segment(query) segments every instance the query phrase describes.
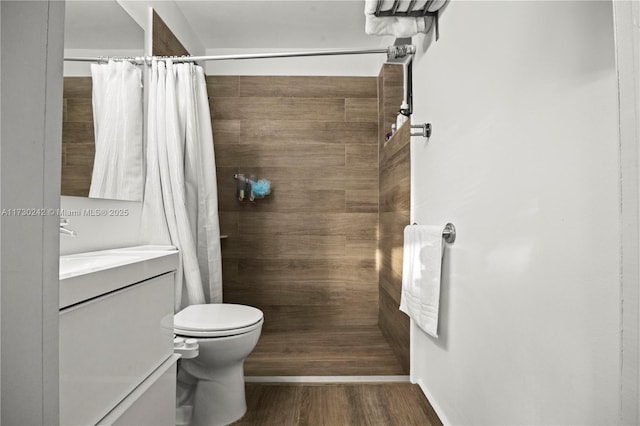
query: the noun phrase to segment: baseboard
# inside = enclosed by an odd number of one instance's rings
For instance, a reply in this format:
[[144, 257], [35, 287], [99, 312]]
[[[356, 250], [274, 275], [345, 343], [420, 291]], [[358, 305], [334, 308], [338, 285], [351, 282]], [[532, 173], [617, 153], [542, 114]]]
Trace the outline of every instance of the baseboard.
[[399, 383], [404, 382], [409, 383], [409, 376], [399, 375], [382, 375], [380, 376], [245, 376], [245, 382], [250, 383]]
[[425, 396], [428, 400], [437, 415], [441, 421], [443, 425], [451, 425], [451, 422], [447, 418], [444, 413], [444, 412], [440, 406], [437, 401], [429, 391], [424, 383], [422, 379], [418, 379], [415, 383], [418, 385]]

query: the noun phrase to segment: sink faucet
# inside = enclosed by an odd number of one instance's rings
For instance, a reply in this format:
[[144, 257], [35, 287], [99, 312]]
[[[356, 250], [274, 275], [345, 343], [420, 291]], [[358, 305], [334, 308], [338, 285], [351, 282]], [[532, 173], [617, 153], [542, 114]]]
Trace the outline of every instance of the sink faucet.
[[69, 223], [67, 218], [60, 217], [60, 234], [65, 235], [72, 237], [74, 237], [77, 235], [75, 231], [66, 228], [67, 224]]

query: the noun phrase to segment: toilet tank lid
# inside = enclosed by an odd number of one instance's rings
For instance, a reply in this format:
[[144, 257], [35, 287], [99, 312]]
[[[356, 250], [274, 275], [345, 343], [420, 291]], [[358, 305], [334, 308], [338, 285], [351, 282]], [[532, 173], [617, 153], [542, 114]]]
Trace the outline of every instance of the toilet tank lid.
[[183, 330], [202, 331], [232, 330], [249, 326], [258, 323], [263, 317], [263, 313], [258, 309], [250, 306], [235, 304], [226, 304], [210, 304], [190, 305], [174, 315], [174, 328]]

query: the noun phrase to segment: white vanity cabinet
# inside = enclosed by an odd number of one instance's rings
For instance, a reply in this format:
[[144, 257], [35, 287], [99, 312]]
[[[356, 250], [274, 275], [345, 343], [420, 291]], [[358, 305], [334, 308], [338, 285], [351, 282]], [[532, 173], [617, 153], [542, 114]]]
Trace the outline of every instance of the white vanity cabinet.
[[[92, 259], [93, 272], [68, 277], [67, 288], [76, 293], [81, 286], [84, 300], [65, 295], [65, 279], [61, 280], [61, 301], [66, 300], [60, 311], [60, 425], [175, 425], [175, 374], [177, 357], [173, 353], [173, 300], [177, 251], [157, 251], [157, 257], [136, 261], [134, 255], [125, 263], [103, 269], [95, 268], [96, 262]], [[82, 282], [77, 279], [86, 279], [86, 287]], [[109, 280], [118, 276], [118, 282]]]

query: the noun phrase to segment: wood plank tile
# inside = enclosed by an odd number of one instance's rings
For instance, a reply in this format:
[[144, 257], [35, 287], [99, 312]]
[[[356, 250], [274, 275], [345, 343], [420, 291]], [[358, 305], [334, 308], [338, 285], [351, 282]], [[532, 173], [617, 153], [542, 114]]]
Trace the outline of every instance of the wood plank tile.
[[216, 158], [219, 163], [226, 166], [248, 167], [252, 166], [261, 167], [269, 166], [274, 167], [296, 167], [304, 164], [309, 167], [330, 166], [345, 166], [345, 149], [343, 145], [329, 144], [316, 144], [296, 145], [274, 142], [269, 144], [260, 144], [256, 143], [246, 144], [215, 144], [215, 150]]
[[93, 122], [71, 122], [67, 121], [63, 123], [62, 130], [62, 144], [69, 144], [80, 143], [85, 144], [89, 143], [93, 144], [95, 139], [94, 136], [94, 129]]
[[410, 180], [411, 175], [410, 166], [409, 150], [407, 146], [406, 155], [398, 155], [391, 159], [383, 160], [383, 163], [380, 168], [380, 191], [383, 192], [407, 180]]
[[92, 167], [82, 166], [66, 166], [62, 169], [61, 182], [61, 188], [63, 188], [63, 195], [88, 197], [91, 180]]
[[63, 82], [63, 98], [81, 98], [92, 99], [92, 77], [64, 77]]
[[326, 385], [322, 386], [306, 386], [302, 388], [302, 404], [300, 411], [299, 425], [311, 425], [316, 424], [321, 418], [321, 423], [327, 425], [345, 425], [350, 424], [357, 414], [353, 411], [355, 407], [351, 404], [349, 399], [348, 388], [338, 385]]
[[[411, 185], [410, 176], [410, 123], [406, 122], [389, 141], [381, 146], [379, 156], [379, 212], [380, 216], [379, 249], [380, 256], [379, 283], [379, 325], [406, 373], [409, 369], [409, 318], [398, 310], [400, 298], [402, 273], [402, 250], [404, 226], [409, 222]], [[380, 126], [382, 139], [390, 124], [395, 121], [398, 109], [403, 97], [403, 75], [401, 66], [384, 64], [381, 74], [382, 82], [380, 83], [382, 95], [378, 102], [382, 112]]]
[[333, 98], [377, 98], [376, 78], [371, 77], [345, 77], [323, 76], [240, 76], [240, 96], [245, 97], [310, 97]]
[[214, 132], [219, 132], [234, 133], [239, 134], [241, 130], [241, 119], [229, 119], [227, 120], [212, 120], [212, 128]]
[[385, 87], [392, 86], [396, 86], [402, 87], [403, 85], [404, 73], [402, 64], [391, 64], [387, 63], [383, 65], [382, 72], [384, 76], [384, 83]]
[[291, 236], [306, 235], [339, 235], [351, 237], [365, 237], [375, 239], [378, 221], [378, 213], [318, 213], [314, 212], [298, 213], [246, 212], [239, 219], [239, 225], [245, 235], [264, 235], [274, 236], [287, 235]]
[[385, 289], [392, 295], [397, 295], [397, 300], [399, 303], [399, 296], [402, 274], [403, 240], [404, 227], [409, 223], [409, 212], [385, 212], [380, 214], [380, 237], [379, 241], [381, 257], [380, 262], [380, 286], [384, 288], [387, 281], [391, 286]]
[[384, 291], [387, 293], [386, 296], [390, 297], [393, 302], [396, 306], [400, 306], [401, 292], [401, 285], [396, 287], [396, 281], [391, 277], [387, 275], [380, 275], [379, 280], [380, 292]]
[[[225, 281], [225, 301], [252, 304], [264, 310], [267, 319], [262, 335], [275, 331], [319, 330], [326, 343], [327, 329], [376, 325], [378, 320], [378, 273], [376, 267], [378, 196], [378, 166], [377, 79], [358, 83], [369, 88], [365, 91], [347, 92], [345, 87], [312, 78], [297, 79], [262, 77], [239, 77], [239, 97], [235, 98], [234, 79], [209, 81], [218, 93], [210, 99], [214, 131], [220, 213], [227, 215], [220, 224], [238, 234], [223, 242], [223, 274]], [[388, 373], [398, 361], [378, 330], [378, 336], [386, 347], [387, 361], [359, 356], [343, 364], [344, 350], [337, 351], [335, 356], [320, 364], [314, 347], [291, 366], [306, 372], [319, 366], [324, 371], [334, 365], [343, 365], [337, 371], [350, 372], [362, 371], [362, 360], [366, 358], [367, 368]], [[266, 198], [253, 203], [240, 203], [235, 198], [235, 182], [231, 176], [236, 171], [272, 180], [273, 193]], [[347, 101], [352, 108], [348, 116], [354, 120], [371, 120], [345, 122]], [[282, 353], [273, 353], [265, 359], [282, 358]], [[285, 352], [286, 365], [292, 364]], [[288, 351], [281, 345], [276, 351]]]
[[[232, 174], [240, 172], [246, 175], [253, 174], [260, 178], [268, 179], [271, 183], [273, 192], [287, 193], [310, 192], [318, 190], [339, 190], [343, 191], [347, 184], [350, 188], [352, 185], [347, 176], [350, 176], [350, 169], [343, 166], [313, 166], [309, 165], [305, 167], [304, 163], [293, 166], [275, 166], [277, 167], [262, 166], [223, 167], [219, 166], [218, 169], [224, 169], [225, 179], [228, 175], [232, 181]], [[231, 184], [235, 189], [235, 180]]]
[[[298, 387], [290, 386], [282, 386], [260, 385], [247, 384], [246, 389], [247, 411], [244, 417], [232, 425], [238, 426], [263, 426], [286, 425], [295, 425], [299, 423], [300, 411], [303, 396]], [[276, 411], [272, 409], [278, 407]]]
[[358, 384], [349, 388], [350, 394], [350, 398], [354, 405], [360, 408], [352, 420], [365, 425], [389, 425], [394, 423], [395, 419], [392, 418], [386, 406], [385, 396], [379, 387], [371, 387], [362, 384]]
[[233, 177], [234, 174], [238, 172], [238, 168], [234, 167], [226, 167], [218, 166], [216, 169], [216, 174], [218, 194], [218, 208], [219, 212], [237, 212], [240, 207], [237, 199], [236, 186], [236, 181]]
[[276, 98], [262, 97], [240, 98], [224, 98], [210, 97], [210, 104], [212, 119], [236, 119], [241, 117], [248, 120], [307, 120], [330, 121], [343, 121], [345, 112], [345, 104], [344, 99], [322, 98]]
[[398, 184], [389, 185], [388, 188], [380, 193], [381, 201], [379, 206], [380, 212], [405, 211], [410, 209], [410, 194], [406, 193], [407, 188], [410, 188], [410, 179], [405, 180], [397, 183]]
[[329, 143], [344, 144], [348, 143], [367, 144], [376, 144], [377, 136], [377, 127], [375, 123], [365, 122], [346, 122], [307, 120], [242, 120], [242, 132], [240, 136], [240, 143], [253, 143], [274, 140], [288, 144], [299, 143]]
[[206, 76], [206, 86], [209, 97], [237, 97], [239, 94], [239, 88], [240, 76]]
[[216, 170], [216, 178], [219, 190], [222, 188], [231, 188], [235, 194], [236, 186], [236, 180], [234, 179], [234, 175], [239, 172], [238, 167], [221, 165], [218, 163]]
[[403, 374], [399, 363], [383, 335], [376, 325], [361, 327], [342, 327], [338, 330], [311, 329], [301, 333], [294, 330], [284, 331], [267, 331], [263, 333], [258, 344], [245, 363], [245, 372], [246, 376], [275, 375], [378, 375]]
[[257, 305], [265, 314], [264, 330], [275, 331], [305, 331], [317, 329], [320, 324], [322, 328], [336, 327], [343, 329], [350, 327], [369, 326], [377, 325], [378, 319], [378, 304], [363, 304], [355, 306], [336, 306], [332, 305], [322, 306], [288, 306]]
[[153, 10], [152, 25], [152, 55], [157, 56], [176, 56], [189, 55], [189, 53], [186, 49], [156, 12]]
[[378, 149], [377, 145], [372, 145], [348, 144], [346, 147], [346, 167], [357, 167], [378, 169]]
[[240, 142], [240, 120], [212, 120], [212, 129], [214, 141], [214, 149], [217, 144], [236, 144]]
[[380, 313], [379, 322], [381, 330], [401, 365], [405, 375], [409, 373], [410, 359], [409, 349], [410, 345], [409, 337], [410, 329], [410, 322], [408, 316], [399, 310], [399, 304], [388, 295], [385, 290], [381, 290], [379, 295]]
[[371, 239], [367, 238], [347, 238], [346, 245], [346, 250], [349, 256], [360, 258], [375, 258], [377, 252], [378, 246], [377, 240], [375, 238]]
[[345, 249], [346, 237], [338, 235], [281, 235], [277, 238], [255, 238], [251, 235], [246, 235], [242, 234], [239, 238], [229, 240], [226, 253], [227, 256], [236, 257], [246, 257], [246, 253], [251, 253], [253, 257], [260, 258], [311, 258], [322, 256], [326, 253], [331, 253], [332, 256], [347, 256]]
[[219, 217], [220, 231], [221, 235], [226, 235], [230, 238], [237, 238], [240, 232], [239, 225], [240, 218], [238, 212], [219, 211]]
[[398, 424], [405, 425], [427, 425], [440, 426], [442, 424], [430, 403], [420, 390], [417, 385], [404, 386], [400, 385], [396, 385], [393, 392], [381, 387], [378, 388], [385, 401], [384, 405], [390, 413], [390, 417]]
[[67, 108], [66, 121], [69, 122], [76, 122], [93, 123], [93, 114], [92, 103], [91, 99], [79, 98], [67, 98], [66, 101]]
[[222, 211], [235, 211], [244, 212], [248, 211], [267, 212], [280, 212], [284, 213], [301, 212], [314, 212], [337, 213], [345, 212], [345, 190], [321, 190], [306, 191], [302, 189], [295, 192], [289, 193], [280, 190], [282, 188], [275, 187], [269, 196], [254, 202], [245, 201], [240, 203], [236, 198], [235, 193], [235, 189], [229, 188], [219, 189], [219, 209]]
[[92, 104], [91, 77], [65, 77], [63, 85], [63, 119], [62, 148], [63, 152], [62, 165], [61, 195], [86, 196], [89, 190], [94, 153], [93, 114]]
[[375, 258], [358, 259], [341, 257], [307, 258], [295, 258], [279, 259], [275, 258], [263, 259], [246, 257], [237, 259], [237, 276], [239, 280], [247, 283], [253, 280], [262, 285], [272, 285], [282, 282], [287, 283], [291, 282], [303, 284], [310, 283], [344, 283], [356, 285], [364, 283], [373, 287], [376, 280]]
[[404, 167], [394, 167], [389, 169], [385, 166], [382, 167], [380, 174], [380, 185], [379, 190], [381, 194], [397, 188], [402, 185], [410, 186], [411, 177], [410, 173], [409, 166], [405, 165]]
[[396, 182], [385, 180], [381, 182], [381, 188], [380, 195], [382, 199], [380, 205], [380, 212], [396, 212], [407, 211], [410, 207], [410, 194], [406, 193], [407, 188], [410, 188], [410, 177], [406, 176]]
[[378, 101], [376, 97], [372, 98], [364, 98], [360, 99], [350, 98], [345, 99], [346, 117], [345, 121], [350, 122], [367, 122], [378, 123]]
[[248, 425], [291, 426], [295, 425], [316, 426], [358, 426], [365, 425], [388, 426], [442, 426], [441, 422], [418, 386], [410, 383], [376, 383], [354, 384], [331, 383], [327, 384], [279, 384], [247, 383], [248, 408], [246, 417], [233, 425]]
[[375, 199], [375, 192], [359, 190], [346, 190], [346, 208], [347, 212], [367, 212], [374, 213], [378, 211], [378, 200]]
[[378, 193], [379, 183], [378, 167], [362, 167], [358, 165], [345, 168], [345, 188], [356, 190], [362, 190], [370, 192], [373, 198], [376, 198]]
[[226, 300], [233, 301], [243, 301], [240, 303], [252, 306], [259, 304], [265, 304], [272, 307], [277, 306], [288, 306], [293, 304], [299, 306], [315, 306], [319, 307], [328, 306], [339, 306], [362, 303], [378, 304], [378, 295], [376, 287], [376, 280], [366, 283], [348, 283], [344, 281], [337, 280], [333, 282], [321, 281], [316, 282], [308, 281], [303, 283], [283, 276], [281, 281], [264, 285], [261, 279], [244, 280], [240, 277], [235, 281], [226, 281], [224, 291]]
[[93, 143], [80, 144], [79, 142], [74, 144], [65, 144], [66, 164], [70, 166], [83, 166], [92, 167], [94, 162], [95, 150], [95, 144]]

